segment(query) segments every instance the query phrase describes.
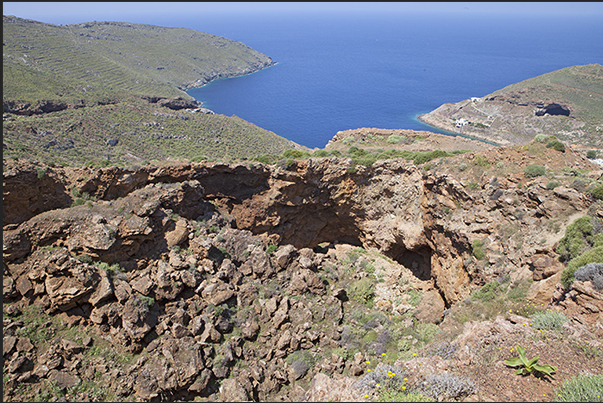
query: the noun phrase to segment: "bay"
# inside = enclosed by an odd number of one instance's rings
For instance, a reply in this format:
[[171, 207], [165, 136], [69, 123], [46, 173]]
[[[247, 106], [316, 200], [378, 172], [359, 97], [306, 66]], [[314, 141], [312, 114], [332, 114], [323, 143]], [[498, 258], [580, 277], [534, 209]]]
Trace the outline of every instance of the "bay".
[[271, 57], [278, 64], [247, 76], [218, 80], [200, 88], [189, 90], [189, 94], [217, 113], [237, 116], [295, 142], [311, 148], [322, 148], [338, 131], [363, 127], [441, 131], [428, 126], [417, 120], [418, 115], [432, 110], [446, 102], [457, 102], [475, 96], [482, 96], [514, 83], [572, 65], [599, 63], [603, 60], [603, 26], [597, 18], [585, 16], [564, 17], [558, 16], [485, 15], [452, 15], [417, 13], [369, 14], [334, 13], [330, 14], [272, 14], [251, 16], [233, 13], [222, 17], [183, 16], [176, 21], [162, 20], [160, 25], [186, 27], [240, 41]]

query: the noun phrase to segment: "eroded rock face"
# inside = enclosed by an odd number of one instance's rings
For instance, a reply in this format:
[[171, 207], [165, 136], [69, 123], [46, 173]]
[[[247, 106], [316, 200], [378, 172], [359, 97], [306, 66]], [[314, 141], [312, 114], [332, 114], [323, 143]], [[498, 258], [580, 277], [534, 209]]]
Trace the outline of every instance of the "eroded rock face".
[[[543, 204], [556, 206], [555, 214], [569, 216], [583, 213], [589, 206], [583, 195], [569, 191], [547, 192], [538, 184], [523, 190], [507, 179], [484, 179], [475, 193], [445, 174], [426, 173], [402, 160], [375, 163], [371, 168], [359, 167], [350, 174], [350, 160], [311, 160], [297, 162], [287, 169], [256, 164], [194, 164], [128, 171], [117, 167], [90, 172], [73, 168], [48, 168], [46, 176], [55, 180], [47, 189], [28, 167], [12, 166], [5, 173], [11, 223], [5, 224], [3, 251], [5, 266], [3, 293], [12, 317], [36, 305], [46, 315], [61, 315], [66, 326], [90, 329], [92, 335], [72, 343], [58, 341], [42, 354], [18, 332], [19, 320], [5, 327], [4, 356], [13, 374], [37, 381], [51, 379], [67, 388], [79, 380], [91, 380], [98, 371], [118, 399], [134, 396], [143, 401], [172, 398], [188, 399], [220, 393], [225, 400], [271, 400], [287, 385], [290, 400], [350, 399], [351, 378], [339, 377], [346, 370], [355, 376], [366, 370], [361, 352], [348, 361], [339, 356], [318, 357], [318, 350], [354, 348], [357, 337], [346, 324], [361, 299], [355, 292], [375, 274], [372, 294], [374, 309], [394, 315], [410, 314], [423, 323], [438, 324], [445, 320], [445, 311], [483, 284], [508, 274], [512, 281], [533, 280], [528, 296], [540, 304], [554, 299], [590, 320], [602, 309], [600, 293], [578, 282], [569, 294], [556, 288], [562, 268], [551, 244], [542, 245], [542, 238], [548, 235]], [[100, 359], [89, 365], [82, 365], [84, 354], [95, 355], [98, 340], [110, 341], [115, 350], [141, 354], [138, 361], [116, 369]], [[369, 347], [377, 354], [392, 337], [380, 321], [372, 318], [365, 325], [376, 335]], [[46, 199], [58, 194], [57, 204], [41, 204], [26, 191], [19, 200], [19, 171]], [[83, 205], [70, 207], [74, 186], [97, 198]], [[478, 259], [474, 247], [476, 239], [483, 244], [486, 257]], [[293, 385], [300, 379], [314, 380], [307, 391]], [[521, 233], [522, 244], [514, 243], [507, 228]], [[460, 339], [468, 346], [475, 327]], [[17, 376], [6, 386], [15, 390]]]
[[[447, 306], [467, 296], [476, 275], [485, 279], [504, 274], [498, 266], [482, 272], [479, 262], [472, 257], [472, 242], [486, 239], [496, 266], [506, 263], [515, 267], [528, 265], [535, 281], [543, 280], [561, 270], [551, 250], [526, 262], [508, 257], [516, 252], [499, 239], [502, 225], [528, 225], [544, 232], [538, 225], [548, 213], [557, 216], [586, 209], [587, 202], [583, 195], [571, 189], [555, 189], [553, 195], [536, 185], [523, 192], [513, 182], [503, 179], [482, 184], [483, 192], [471, 196], [462, 185], [446, 175], [424, 174], [419, 168], [402, 160], [377, 161], [370, 169], [358, 165], [355, 173], [348, 172], [351, 160], [310, 159], [297, 162], [287, 169], [256, 164], [189, 164], [157, 168], [145, 167], [133, 172], [114, 167], [92, 171], [64, 168], [49, 168], [41, 179], [34, 176], [35, 168], [10, 163], [5, 175], [5, 223], [23, 223], [8, 229], [5, 244], [11, 251], [4, 254], [7, 260], [22, 258], [32, 247], [62, 239], [72, 252], [82, 252], [115, 262], [146, 253], [158, 243], [170, 248], [187, 242], [192, 229], [185, 221], [210, 215], [214, 208], [207, 199], [229, 212], [237, 229], [272, 243], [289, 244], [297, 248], [312, 248], [323, 242], [346, 243], [377, 250], [409, 268], [420, 280], [432, 280]], [[69, 192], [77, 183], [80, 191], [132, 212], [125, 218], [115, 213], [87, 215], [84, 209], [71, 212], [64, 220], [38, 213], [70, 205], [73, 196]], [[222, 235], [227, 252], [241, 260], [241, 253], [250, 253], [257, 261], [243, 271], [261, 276], [278, 268], [266, 264], [241, 233], [227, 232]], [[537, 246], [521, 245], [523, 253], [533, 255]], [[527, 206], [520, 222], [516, 218], [518, 205]], [[30, 186], [37, 190], [37, 195], [19, 190]], [[176, 214], [184, 220], [169, 221], [169, 214]], [[35, 213], [40, 216], [27, 222], [22, 222]], [[130, 195], [127, 202], [116, 199]], [[68, 231], [75, 221], [78, 228]], [[46, 198], [53, 203], [39, 203]]]

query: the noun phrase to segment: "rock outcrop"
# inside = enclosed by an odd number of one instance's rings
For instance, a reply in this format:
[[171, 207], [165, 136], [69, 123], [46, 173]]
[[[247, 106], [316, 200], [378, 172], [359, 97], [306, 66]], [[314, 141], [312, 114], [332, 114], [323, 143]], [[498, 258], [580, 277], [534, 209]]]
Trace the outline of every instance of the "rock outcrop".
[[[473, 193], [447, 173], [427, 172], [403, 160], [384, 161], [350, 170], [351, 161], [344, 159], [308, 159], [286, 167], [251, 164], [199, 163], [129, 170], [115, 167], [94, 170], [64, 167], [44, 167], [8, 161], [4, 174], [3, 293], [7, 316], [4, 322], [4, 357], [10, 377], [5, 386], [5, 397], [12, 397], [19, 382], [28, 382], [33, 392], [50, 382], [67, 392], [79, 384], [101, 380], [111, 394], [103, 397], [118, 400], [130, 397], [147, 401], [221, 395], [221, 400], [269, 400], [284, 393], [292, 400], [353, 399], [357, 392], [343, 373], [359, 376], [367, 368], [361, 352], [349, 357], [346, 352], [362, 349], [379, 355], [392, 340], [386, 317], [411, 318], [428, 325], [445, 324], [448, 312], [483, 284], [506, 275], [514, 282], [532, 281], [531, 296], [537, 302], [557, 302], [583, 316], [584, 323], [596, 325], [601, 295], [579, 282], [571, 291], [557, 287], [561, 268], [551, 242], [541, 240], [557, 233], [546, 225], [549, 205], [560, 216], [570, 217], [587, 212], [591, 202], [584, 194], [566, 189], [547, 190], [536, 184], [524, 189], [507, 179], [485, 179]], [[486, 258], [476, 257], [475, 240], [482, 242]], [[383, 316], [360, 313], [369, 305]], [[509, 228], [521, 235], [521, 243], [511, 240]], [[356, 337], [353, 326], [362, 327], [365, 337]], [[406, 319], [399, 326], [412, 328], [414, 320]], [[94, 399], [85, 390], [77, 400]], [[301, 380], [312, 381], [308, 388], [301, 387]]]

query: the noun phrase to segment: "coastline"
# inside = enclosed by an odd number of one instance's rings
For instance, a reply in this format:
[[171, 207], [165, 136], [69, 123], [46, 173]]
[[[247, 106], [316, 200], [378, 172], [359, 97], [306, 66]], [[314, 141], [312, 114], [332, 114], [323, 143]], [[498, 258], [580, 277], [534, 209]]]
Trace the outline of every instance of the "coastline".
[[439, 120], [430, 115], [431, 112], [425, 114], [421, 114], [416, 117], [417, 120], [431, 127], [450, 133], [449, 135], [454, 136], [458, 136], [487, 143], [494, 146], [501, 147], [513, 145], [514, 144], [506, 140], [500, 141], [495, 141], [491, 138], [472, 131], [468, 134], [460, 133], [449, 130], [443, 126]]
[[[269, 57], [270, 63], [264, 63], [261, 67], [257, 68], [250, 68], [251, 71], [245, 71], [241, 73], [221, 73], [209, 78], [204, 77], [197, 80], [192, 83], [182, 86], [177, 87], [186, 92], [190, 90], [201, 88], [206, 85], [218, 80], [223, 79], [227, 79], [247, 76], [258, 72], [278, 64], [278, 62], [275, 62]], [[190, 96], [192, 95], [186, 93]]]

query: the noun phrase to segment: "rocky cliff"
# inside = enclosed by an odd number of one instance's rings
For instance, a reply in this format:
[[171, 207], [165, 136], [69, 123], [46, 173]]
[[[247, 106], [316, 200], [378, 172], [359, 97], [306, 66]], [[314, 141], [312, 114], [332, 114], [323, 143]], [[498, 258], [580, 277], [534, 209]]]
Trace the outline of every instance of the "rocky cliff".
[[[371, 356], [398, 356], [385, 367], [411, 374], [413, 365], [427, 365], [422, 368], [461, 370], [465, 361], [475, 359], [473, 332], [467, 326], [454, 358], [425, 354], [403, 357], [423, 345], [420, 328], [451, 326], [451, 312], [456, 312], [475, 290], [492, 281], [505, 278], [511, 288], [524, 287], [527, 302], [543, 305], [556, 302], [572, 312], [583, 338], [600, 347], [602, 296], [586, 281], [567, 291], [558, 284], [563, 267], [554, 248], [568, 223], [587, 213], [603, 218], [603, 208], [590, 197], [567, 185], [549, 189], [536, 179], [482, 176], [476, 187], [468, 187], [449, 172], [423, 169], [403, 160], [378, 161], [370, 167], [355, 166], [347, 159], [314, 158], [272, 166], [260, 164], [199, 163], [143, 167], [134, 171], [116, 167], [97, 169], [40, 166], [5, 160], [3, 196], [4, 318], [5, 400], [40, 399], [51, 388], [69, 399], [87, 401], [135, 399], [146, 401], [203, 398], [214, 400], [323, 400], [339, 389], [332, 399], [353, 400], [377, 390], [366, 378]], [[576, 154], [569, 153], [562, 158], [567, 167], [584, 167], [601, 176], [601, 169]], [[523, 322], [506, 314], [504, 333], [509, 338]], [[476, 241], [484, 248], [485, 258], [476, 253]], [[466, 396], [475, 396], [476, 390], [469, 387]], [[409, 380], [420, 385], [424, 377]]]

